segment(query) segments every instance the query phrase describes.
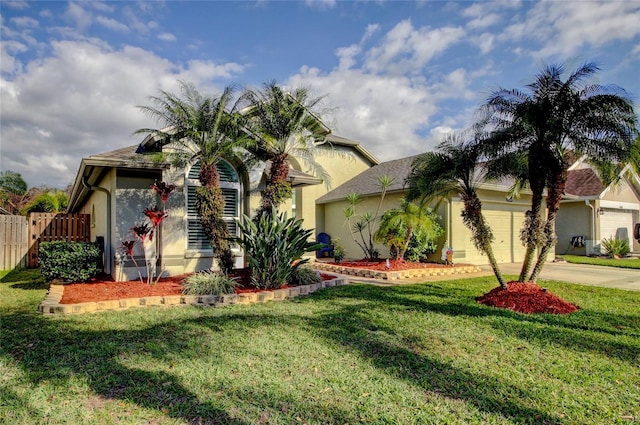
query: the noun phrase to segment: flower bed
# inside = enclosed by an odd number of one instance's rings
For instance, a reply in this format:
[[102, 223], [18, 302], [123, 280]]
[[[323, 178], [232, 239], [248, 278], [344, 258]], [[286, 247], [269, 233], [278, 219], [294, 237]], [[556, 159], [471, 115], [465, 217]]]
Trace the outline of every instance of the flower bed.
[[313, 263], [313, 267], [320, 270], [354, 276], [369, 278], [388, 280], [400, 280], [400, 279], [463, 274], [479, 272], [482, 270], [477, 266], [465, 264], [453, 265], [448, 265], [432, 263], [416, 263], [399, 260], [392, 260], [387, 263], [386, 260], [375, 261], [367, 260], [356, 260], [354, 261], [345, 261], [338, 263], [317, 261]]

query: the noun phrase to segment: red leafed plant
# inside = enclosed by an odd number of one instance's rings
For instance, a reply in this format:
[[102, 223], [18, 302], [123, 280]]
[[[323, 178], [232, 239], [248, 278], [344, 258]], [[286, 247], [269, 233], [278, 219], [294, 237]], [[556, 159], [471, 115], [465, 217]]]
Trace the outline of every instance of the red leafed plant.
[[143, 283], [143, 279], [137, 263], [135, 259], [133, 251], [136, 243], [136, 240], [126, 240], [121, 242], [121, 246], [120, 248], [122, 252], [125, 256], [129, 256], [132, 260], [137, 269], [139, 277], [141, 283]]
[[[156, 283], [165, 271], [157, 272], [158, 253], [160, 249], [158, 245], [159, 241], [153, 242], [153, 236], [157, 232], [163, 221], [168, 215], [166, 211], [166, 203], [168, 198], [175, 189], [175, 185], [156, 181], [150, 187], [161, 197], [162, 205], [162, 209], [156, 205], [152, 208], [145, 208], [143, 212], [150, 222], [135, 225], [130, 229], [132, 234], [141, 242], [142, 248], [144, 253], [147, 273], [147, 283]], [[138, 270], [141, 282], [143, 281], [142, 276], [134, 256], [134, 250], [136, 239], [122, 241], [121, 252], [126, 257], [130, 257]]]
[[154, 227], [158, 227], [161, 223], [163, 219], [167, 217], [168, 215], [164, 210], [160, 210], [158, 206], [156, 206], [151, 209], [149, 208], [145, 208], [144, 213], [149, 219]]
[[152, 189], [161, 196], [161, 200], [163, 204], [163, 210], [167, 200], [171, 193], [176, 189], [176, 185], [172, 184], [167, 184], [163, 181], [159, 182], [156, 180], [151, 186]]

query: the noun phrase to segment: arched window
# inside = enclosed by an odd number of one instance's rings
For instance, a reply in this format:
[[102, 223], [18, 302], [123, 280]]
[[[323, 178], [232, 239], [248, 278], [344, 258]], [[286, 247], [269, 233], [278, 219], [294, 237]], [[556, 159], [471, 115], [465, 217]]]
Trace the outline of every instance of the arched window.
[[[187, 174], [185, 187], [186, 187], [187, 218], [186, 222], [187, 228], [187, 250], [213, 250], [201, 224], [195, 204], [195, 199], [196, 187], [201, 185], [199, 179], [200, 163], [199, 161], [192, 166]], [[224, 160], [221, 160], [216, 164], [220, 175], [220, 185], [225, 201], [223, 217], [232, 236], [237, 236], [237, 226], [235, 220], [239, 218], [240, 213], [241, 191], [241, 184], [236, 171], [231, 164]]]

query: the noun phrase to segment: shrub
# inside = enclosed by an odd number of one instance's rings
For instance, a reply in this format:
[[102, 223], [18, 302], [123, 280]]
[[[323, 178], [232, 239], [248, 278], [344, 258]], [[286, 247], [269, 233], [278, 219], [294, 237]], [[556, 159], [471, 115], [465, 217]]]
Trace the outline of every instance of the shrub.
[[604, 238], [601, 242], [606, 254], [613, 257], [618, 256], [622, 257], [628, 255], [630, 252], [630, 248], [629, 243], [627, 240], [616, 238], [618, 237], [613, 237], [609, 239]]
[[425, 233], [414, 233], [411, 238], [406, 252], [404, 257], [407, 261], [414, 262], [425, 262], [430, 254], [433, 254], [437, 249], [437, 239], [431, 237]]
[[322, 282], [322, 278], [318, 274], [316, 271], [308, 267], [299, 267], [294, 269], [289, 280], [289, 283], [294, 286], [314, 284]]
[[95, 244], [89, 243], [57, 241], [53, 242], [44, 242], [40, 244], [38, 257], [42, 275], [49, 282], [55, 279], [59, 279], [69, 282], [84, 282], [89, 280], [97, 274], [98, 268], [98, 262], [101, 256], [99, 248]]
[[202, 271], [193, 274], [186, 278], [183, 284], [183, 295], [218, 295], [234, 293], [237, 282], [233, 279], [223, 274], [209, 271]]
[[301, 258], [304, 253], [318, 250], [325, 245], [314, 242], [308, 242], [313, 230], [302, 229], [302, 220], [287, 217], [286, 213], [278, 214], [274, 206], [270, 213], [263, 213], [256, 221], [245, 215], [242, 219], [237, 222], [242, 233], [241, 237], [233, 239], [245, 249], [252, 272], [252, 285], [259, 289], [277, 289], [289, 281], [293, 271], [310, 260], [304, 259], [292, 264], [293, 260]]
[[344, 248], [339, 237], [334, 237], [332, 241], [332, 242], [334, 246], [334, 260], [336, 263], [340, 263], [345, 257], [346, 253]]

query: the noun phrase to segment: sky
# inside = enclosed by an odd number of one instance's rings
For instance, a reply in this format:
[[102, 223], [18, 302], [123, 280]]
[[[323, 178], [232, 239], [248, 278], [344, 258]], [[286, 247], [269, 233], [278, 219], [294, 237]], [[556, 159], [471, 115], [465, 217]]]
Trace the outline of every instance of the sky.
[[587, 61], [600, 65], [596, 83], [617, 85], [625, 89], [637, 107], [640, 101], [640, 1], [418, 1], [172, 1], [0, 1], [0, 170], [19, 172], [30, 186], [65, 187], [73, 182], [83, 157], [140, 143], [142, 136], [132, 134], [138, 129], [160, 126], [141, 112], [139, 106], [151, 105], [150, 96], [158, 96], [161, 90], [179, 94], [179, 81], [192, 82], [200, 93], [215, 96], [227, 86], [258, 88], [272, 79], [287, 88], [307, 86], [314, 97], [324, 97], [316, 112], [335, 134], [357, 141], [383, 162], [432, 150], [446, 133], [463, 130], [473, 123], [474, 113], [493, 89], [523, 89], [545, 65], [564, 64], [569, 72]]

